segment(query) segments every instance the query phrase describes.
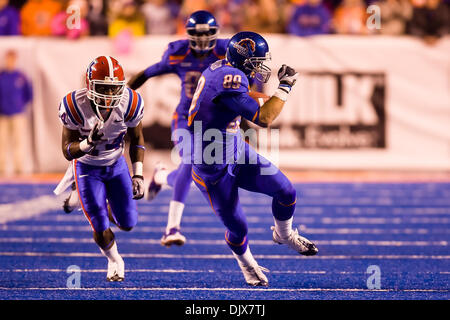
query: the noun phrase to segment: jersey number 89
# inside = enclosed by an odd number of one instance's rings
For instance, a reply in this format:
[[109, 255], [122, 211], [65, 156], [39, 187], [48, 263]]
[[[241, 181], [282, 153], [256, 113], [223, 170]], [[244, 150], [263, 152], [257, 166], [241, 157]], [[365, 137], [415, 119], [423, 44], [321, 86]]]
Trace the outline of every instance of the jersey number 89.
[[241, 83], [242, 80], [241, 75], [237, 74], [233, 76], [232, 74], [228, 74], [224, 76], [223, 85], [224, 88], [226, 89], [230, 89], [230, 88], [234, 89], [238, 89], [240, 87]]

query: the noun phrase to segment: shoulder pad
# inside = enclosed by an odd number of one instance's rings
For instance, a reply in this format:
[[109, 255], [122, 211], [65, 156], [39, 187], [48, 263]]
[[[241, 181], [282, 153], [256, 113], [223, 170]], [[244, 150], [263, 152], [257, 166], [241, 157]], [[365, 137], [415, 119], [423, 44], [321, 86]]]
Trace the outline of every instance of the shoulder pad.
[[65, 109], [66, 112], [70, 119], [75, 124], [82, 126], [84, 126], [84, 118], [82, 113], [78, 105], [76, 98], [76, 91], [72, 91], [65, 96], [62, 101], [62, 105]]
[[189, 44], [188, 40], [178, 40], [173, 42], [169, 43], [167, 51], [167, 56], [168, 54], [170, 63], [175, 63], [179, 62], [185, 58], [190, 51]]
[[227, 47], [229, 40], [230, 39], [217, 39], [216, 45], [214, 49], [214, 53], [218, 58], [219, 59], [224, 59], [226, 54]]

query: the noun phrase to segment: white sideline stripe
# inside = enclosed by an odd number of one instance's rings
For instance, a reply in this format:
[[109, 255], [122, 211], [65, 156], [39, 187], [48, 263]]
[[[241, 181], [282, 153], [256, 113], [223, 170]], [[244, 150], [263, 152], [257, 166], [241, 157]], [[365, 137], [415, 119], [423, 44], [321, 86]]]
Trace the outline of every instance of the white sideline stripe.
[[[315, 234], [450, 234], [450, 229], [436, 229], [414, 228], [397, 229], [361, 228], [309, 228], [302, 225], [299, 228], [300, 233]], [[29, 231], [52, 232], [58, 232], [62, 231], [67, 232], [92, 232], [90, 225], [80, 226], [45, 225], [0, 225], [0, 231]], [[199, 227], [183, 227], [182, 230], [189, 233], [224, 233], [224, 227], [218, 228], [213, 227], [209, 228]], [[139, 221], [136, 227], [132, 232], [134, 233], [161, 232], [165, 231], [165, 227], [156, 227], [140, 226]], [[260, 233], [270, 233], [269, 228], [253, 228], [249, 227], [249, 233], [253, 234]]]
[[[318, 240], [313, 242], [318, 245], [341, 245], [346, 246], [350, 245], [363, 246], [447, 246], [449, 242], [445, 241], [382, 241], [368, 240], [364, 241], [354, 240]], [[91, 243], [94, 241], [90, 238], [37, 238], [29, 237], [25, 238], [15, 237], [7, 238], [0, 238], [0, 243], [80, 243]], [[188, 239], [186, 243], [197, 245], [225, 245], [225, 240], [208, 239], [200, 240], [194, 240]], [[160, 244], [160, 239], [121, 239], [119, 243], [146, 244]], [[261, 245], [265, 246], [276, 244], [271, 240], [251, 240], [251, 245]]]
[[[220, 271], [208, 269], [209, 270], [197, 270], [175, 269], [131, 269], [126, 271], [130, 273], [234, 273], [241, 274], [241, 271], [237, 270], [220, 270]], [[280, 271], [272, 271], [271, 269], [270, 273], [273, 274], [340, 274], [344, 275], [351, 274], [367, 274], [364, 272], [341, 271], [343, 272], [335, 271], [309, 270], [301, 271], [288, 270]], [[51, 269], [45, 268], [43, 269], [0, 269], [0, 272], [30, 273], [35, 272], [53, 272], [58, 273], [60, 272], [67, 273], [67, 269]], [[450, 274], [450, 272], [444, 271], [440, 271], [438, 272], [415, 272], [410, 274], [416, 275], [423, 274], [435, 275], [437, 274], [446, 275]], [[80, 272], [85, 273], [104, 273], [107, 269], [90, 269], [86, 270], [80, 270]], [[404, 274], [404, 272], [389, 272], [389, 274]]]
[[68, 290], [73, 291], [247, 291], [252, 292], [257, 291], [270, 292], [268, 291], [276, 292], [312, 292], [316, 291], [323, 292], [369, 292], [373, 293], [378, 292], [439, 292], [446, 293], [450, 291], [450, 290], [440, 289], [378, 289], [374, 290], [358, 288], [298, 288], [294, 289], [288, 288], [216, 288], [192, 287], [178, 288], [156, 287], [152, 288], [146, 287], [132, 287], [110, 288], [111, 287], [103, 288], [69, 288], [65, 287], [45, 288], [18, 288], [0, 287], [0, 290], [11, 291], [17, 290], [18, 291], [64, 291]]
[[[411, 217], [407, 216], [402, 218], [398, 217], [394, 218], [356, 217], [325, 217], [321, 218], [311, 217], [306, 217], [302, 216], [297, 219], [303, 223], [320, 224], [384, 224], [437, 224], [450, 224], [450, 218]], [[74, 222], [79, 221], [86, 221], [83, 215], [59, 215], [57, 216], [45, 216], [38, 219], [41, 221], [50, 221], [55, 222], [70, 221]], [[183, 223], [189, 223], [220, 222], [218, 218], [211, 213], [211, 215], [197, 216], [183, 216]], [[143, 215], [139, 216], [138, 220], [140, 223], [147, 222], [160, 222], [167, 223], [167, 214], [162, 215]], [[250, 223], [271, 223], [274, 221], [270, 213], [266, 216], [261, 217], [255, 216], [247, 216], [247, 221]]]
[[[443, 260], [450, 259], [450, 255], [371, 255], [327, 255], [323, 256], [319, 255], [314, 256], [290, 255], [254, 255], [255, 259], [311, 259], [326, 260], [355, 259], [422, 259]], [[233, 255], [229, 254], [179, 254], [120, 254], [124, 258], [156, 258], [179, 259], [234, 259]], [[86, 257], [105, 258], [102, 254], [98, 253], [82, 252], [73, 252], [69, 253], [59, 252], [0, 252], [0, 256], [18, 256], [41, 257]]]
[[[131, 270], [125, 270], [129, 273], [236, 273], [241, 274], [241, 271], [237, 270], [223, 270], [219, 271], [215, 270], [196, 270], [174, 269], [137, 269]], [[11, 269], [0, 269], [0, 272], [14, 272], [18, 273], [39, 272], [61, 272], [65, 273], [68, 271], [65, 269]], [[270, 273], [275, 274], [326, 274], [326, 271], [290, 271], [284, 270], [286, 271], [270, 271]], [[104, 273], [107, 269], [93, 269], [89, 270], [80, 270], [80, 272], [89, 273]]]
[[14, 203], [0, 204], [0, 223], [6, 223], [12, 221], [23, 219], [27, 219], [35, 217], [53, 210], [61, 210], [64, 197], [67, 196], [62, 194], [58, 196], [52, 195], [47, 195], [41, 196], [27, 200], [16, 202]]
[[[296, 208], [296, 214], [304, 216], [311, 215], [329, 215], [366, 216], [364, 215], [375, 216], [382, 214], [376, 207], [342, 207], [338, 205], [333, 208], [333, 214], [327, 213], [327, 208], [320, 204], [305, 204], [303, 203]], [[448, 206], [436, 207], [430, 207], [416, 208], [418, 207], [404, 208], [396, 206], [389, 207], [389, 214], [398, 216], [405, 215], [411, 216], [444, 215], [450, 214], [449, 205], [450, 207], [450, 200]], [[257, 216], [271, 214], [271, 204], [261, 204], [259, 205], [241, 205], [246, 215], [255, 215]], [[140, 214], [145, 214], [166, 213], [170, 209], [166, 202], [160, 204], [151, 206], [145, 205], [141, 205], [137, 208]], [[189, 214], [196, 214], [207, 215], [213, 213], [210, 207], [204, 204], [188, 204], [188, 209], [187, 210]]]

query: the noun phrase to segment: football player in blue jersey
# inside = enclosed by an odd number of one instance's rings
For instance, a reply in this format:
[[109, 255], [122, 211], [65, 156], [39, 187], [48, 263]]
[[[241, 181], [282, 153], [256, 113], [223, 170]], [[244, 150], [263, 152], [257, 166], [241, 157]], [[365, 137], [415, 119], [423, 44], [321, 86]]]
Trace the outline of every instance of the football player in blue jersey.
[[[135, 76], [128, 82], [128, 86], [134, 90], [140, 87], [150, 78], [165, 74], [175, 74], [180, 78], [182, 86], [180, 101], [174, 112], [171, 126], [173, 143], [177, 145], [181, 138], [177, 136], [177, 129], [187, 129], [187, 123], [188, 111], [199, 79], [203, 71], [212, 63], [225, 57], [228, 39], [217, 39], [219, 27], [215, 18], [210, 12], [200, 10], [191, 14], [186, 23], [187, 39], [170, 42], [161, 60], [142, 71]], [[165, 232], [161, 239], [161, 244], [169, 247], [173, 244], [184, 245], [186, 238], [180, 233], [180, 225], [185, 201], [192, 183], [191, 172], [191, 164], [183, 161], [176, 170], [170, 172], [158, 163], [156, 167], [148, 191], [148, 199], [152, 200], [160, 190], [163, 184], [173, 187], [173, 195], [169, 207], [168, 221]], [[180, 153], [180, 156], [189, 157], [189, 155]]]
[[251, 32], [239, 32], [231, 38], [228, 45], [225, 59], [215, 62], [202, 73], [189, 111], [188, 122], [191, 134], [192, 178], [226, 228], [225, 239], [240, 267], [248, 284], [255, 286], [268, 286], [268, 280], [265, 274], [268, 270], [258, 265], [249, 248], [247, 235], [248, 229], [246, 219], [239, 201], [238, 188], [265, 194], [273, 198], [272, 209], [274, 220], [272, 238], [275, 243], [285, 244], [302, 255], [314, 255], [319, 251], [312, 242], [298, 234], [297, 229], [292, 229], [293, 218], [296, 202], [296, 190], [286, 176], [275, 166], [256, 152], [252, 147], [243, 140], [239, 130], [239, 124], [241, 116], [259, 126], [266, 127], [279, 115], [298, 76], [298, 72], [284, 64], [278, 71], [279, 85], [274, 94], [261, 107], [249, 94], [249, 80], [255, 78], [266, 83], [272, 72], [264, 63], [270, 59], [269, 47], [266, 41], [261, 35]]

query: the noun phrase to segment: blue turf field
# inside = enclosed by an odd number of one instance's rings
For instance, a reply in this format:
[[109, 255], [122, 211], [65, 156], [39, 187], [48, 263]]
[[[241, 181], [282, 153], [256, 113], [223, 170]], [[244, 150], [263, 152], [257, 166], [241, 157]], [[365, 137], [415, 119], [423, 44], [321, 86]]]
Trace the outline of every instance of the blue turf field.
[[[314, 299], [450, 299], [450, 183], [306, 183], [296, 185], [299, 196], [294, 222], [302, 234], [314, 241], [319, 249], [319, 255], [312, 257], [302, 257], [284, 246], [274, 244], [271, 239], [271, 200], [266, 196], [241, 192], [241, 201], [248, 218], [250, 248], [261, 266], [269, 268], [269, 288], [254, 288], [247, 286], [237, 265], [224, 241], [224, 228], [196, 188], [191, 191], [182, 222], [182, 229], [188, 240], [183, 247], [164, 248], [158, 243], [165, 226], [171, 190], [164, 190], [153, 202], [139, 201], [140, 218], [137, 227], [129, 233], [123, 232], [114, 227], [119, 249], [126, 263], [126, 280], [122, 283], [106, 283], [106, 260], [93, 242], [89, 224], [80, 211], [67, 215], [58, 207], [62, 204], [50, 195], [54, 185], [0, 185], [0, 217], [11, 214], [21, 216], [20, 220], [0, 223], [0, 299], [224, 299], [233, 300], [262, 299], [281, 300]], [[66, 285], [69, 275], [66, 271], [71, 264], [81, 268], [81, 289], [68, 289]], [[379, 266], [381, 290], [368, 289], [366, 281], [370, 275], [365, 272], [370, 265]]]

